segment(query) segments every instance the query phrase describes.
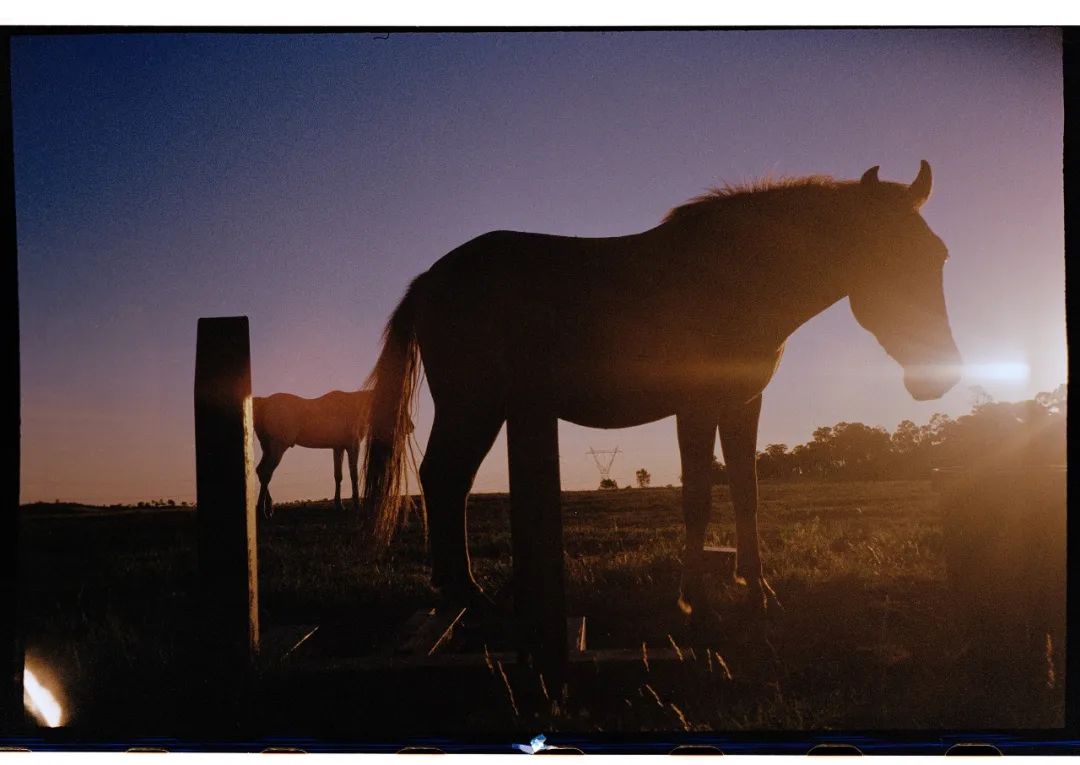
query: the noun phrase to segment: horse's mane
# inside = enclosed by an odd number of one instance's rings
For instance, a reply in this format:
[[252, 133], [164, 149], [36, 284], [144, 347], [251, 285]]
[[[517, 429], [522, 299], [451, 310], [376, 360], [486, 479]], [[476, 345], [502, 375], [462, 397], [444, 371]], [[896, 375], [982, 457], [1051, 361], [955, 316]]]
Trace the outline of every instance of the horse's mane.
[[685, 219], [690, 216], [710, 211], [752, 198], [771, 199], [785, 198], [788, 203], [796, 205], [803, 201], [807, 195], [823, 189], [834, 189], [854, 184], [849, 181], [838, 181], [827, 175], [811, 175], [801, 177], [761, 178], [737, 185], [724, 184], [710, 189], [705, 192], [670, 210], [663, 219], [664, 223]]

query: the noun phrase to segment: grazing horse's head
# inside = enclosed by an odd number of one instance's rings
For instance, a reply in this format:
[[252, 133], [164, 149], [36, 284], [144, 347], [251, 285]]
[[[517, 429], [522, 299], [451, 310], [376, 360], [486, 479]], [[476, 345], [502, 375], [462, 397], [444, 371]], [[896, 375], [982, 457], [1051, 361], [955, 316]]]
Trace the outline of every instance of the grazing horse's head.
[[851, 221], [857, 250], [849, 294], [851, 308], [857, 322], [874, 335], [887, 353], [903, 367], [905, 387], [917, 401], [939, 398], [956, 384], [960, 377], [961, 359], [953, 338], [947, 315], [943, 291], [943, 267], [948, 256], [946, 245], [930, 229], [918, 211], [929, 196], [932, 183], [930, 165], [924, 160], [915, 181], [909, 185], [878, 181], [876, 166], [867, 171], [851, 191], [860, 197], [858, 209], [862, 212]]

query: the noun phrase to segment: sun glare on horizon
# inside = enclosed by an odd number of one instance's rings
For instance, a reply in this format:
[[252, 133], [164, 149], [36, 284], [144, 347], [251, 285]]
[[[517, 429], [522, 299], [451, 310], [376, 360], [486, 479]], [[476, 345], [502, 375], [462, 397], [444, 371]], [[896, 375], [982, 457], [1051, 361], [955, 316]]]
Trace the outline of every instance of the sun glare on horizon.
[[964, 369], [964, 374], [967, 379], [1011, 383], [1024, 383], [1028, 381], [1031, 375], [1031, 367], [1027, 362], [1019, 361], [999, 361], [970, 364], [965, 364]]

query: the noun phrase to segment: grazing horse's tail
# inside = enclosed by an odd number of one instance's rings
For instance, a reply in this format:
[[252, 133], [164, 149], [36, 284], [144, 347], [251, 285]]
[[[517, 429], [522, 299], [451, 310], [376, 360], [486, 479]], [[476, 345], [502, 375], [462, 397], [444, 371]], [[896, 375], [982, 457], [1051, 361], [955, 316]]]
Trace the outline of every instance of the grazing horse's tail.
[[374, 368], [365, 384], [365, 388], [373, 386], [363, 470], [364, 476], [364, 516], [373, 519], [374, 540], [381, 545], [388, 544], [396, 529], [403, 502], [402, 491], [405, 487], [406, 447], [412, 424], [409, 414], [410, 403], [419, 381], [420, 363], [415, 327], [419, 283], [422, 276], [412, 282], [384, 329], [383, 348]]

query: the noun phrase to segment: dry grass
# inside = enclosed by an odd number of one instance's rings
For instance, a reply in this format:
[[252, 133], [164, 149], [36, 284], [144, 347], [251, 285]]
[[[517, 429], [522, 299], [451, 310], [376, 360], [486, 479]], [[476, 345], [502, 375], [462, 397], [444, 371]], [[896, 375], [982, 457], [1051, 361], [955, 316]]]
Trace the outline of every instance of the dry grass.
[[[626, 647], [642, 653], [641, 663], [572, 682], [566, 699], [553, 701], [528, 677], [497, 664], [463, 675], [293, 677], [262, 692], [254, 710], [269, 725], [363, 738], [400, 732], [553, 731], [1046, 727], [1061, 724], [1062, 684], [1047, 688], [1047, 668], [1018, 655], [1007, 629], [962, 641], [951, 630], [937, 497], [926, 482], [763, 485], [760, 526], [766, 574], [785, 606], [784, 614], [760, 621], [741, 611], [739, 588], [717, 579], [711, 583], [720, 622], [704, 632], [688, 626], [675, 606], [682, 532], [678, 489], [567, 493], [564, 498], [567, 587], [571, 614], [587, 616], [589, 648]], [[93, 728], [119, 718], [150, 731], [192, 711], [171, 689], [199, 670], [193, 649], [194, 519], [190, 510], [119, 515], [89, 510], [67, 515], [36, 511], [26, 522], [28, 646], [63, 678], [78, 722]], [[387, 554], [373, 561], [351, 545], [344, 520], [327, 502], [284, 506], [260, 528], [260, 580], [263, 625], [317, 623], [327, 625], [321, 651], [339, 655], [374, 650], [416, 608], [430, 603], [421, 529], [414, 523]], [[510, 591], [509, 499], [502, 494], [473, 497], [470, 518], [473, 570], [489, 592], [504, 598]], [[448, 650], [492, 651], [507, 635], [489, 626], [465, 625]], [[734, 544], [733, 515], [725, 488], [716, 489], [711, 543]], [[649, 651], [674, 645], [684, 654], [681, 662], [657, 662]], [[333, 697], [332, 708], [311, 699]]]

